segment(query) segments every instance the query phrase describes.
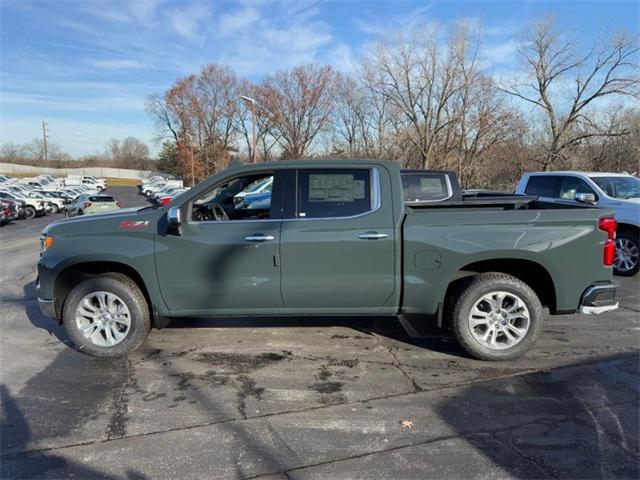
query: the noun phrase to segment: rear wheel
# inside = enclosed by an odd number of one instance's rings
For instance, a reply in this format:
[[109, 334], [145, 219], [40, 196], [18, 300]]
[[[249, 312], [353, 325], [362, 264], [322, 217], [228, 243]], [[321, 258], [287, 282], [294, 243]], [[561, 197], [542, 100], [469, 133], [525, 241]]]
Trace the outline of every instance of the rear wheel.
[[513, 276], [501, 273], [485, 273], [475, 276], [454, 302], [452, 317], [452, 325], [456, 338], [465, 351], [475, 358], [492, 361], [510, 360], [521, 356], [531, 348], [539, 335], [542, 319], [542, 306], [537, 296], [529, 286]]
[[91, 278], [80, 283], [69, 293], [63, 308], [63, 323], [67, 334], [77, 349], [82, 352], [97, 357], [118, 357], [126, 355], [140, 345], [150, 331], [151, 322], [149, 310], [145, 297], [135, 283], [125, 275], [114, 273], [108, 273]]
[[52, 214], [56, 214], [59, 213], [59, 208], [57, 204], [51, 204], [51, 212]]
[[31, 219], [35, 217], [37, 213], [35, 208], [29, 205], [28, 205], [23, 208], [24, 217], [27, 219]]
[[623, 230], [616, 233], [616, 256], [614, 266], [614, 274], [622, 276], [631, 276], [636, 274], [640, 268], [640, 244], [639, 240], [640, 234], [632, 231]]

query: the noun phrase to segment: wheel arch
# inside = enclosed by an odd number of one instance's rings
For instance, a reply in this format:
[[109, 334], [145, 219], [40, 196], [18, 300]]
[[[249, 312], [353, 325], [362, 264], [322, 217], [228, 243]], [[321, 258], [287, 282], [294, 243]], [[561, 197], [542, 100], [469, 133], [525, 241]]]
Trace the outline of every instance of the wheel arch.
[[445, 296], [445, 310], [450, 306], [451, 300], [459, 290], [465, 286], [472, 278], [481, 273], [496, 272], [508, 274], [524, 282], [535, 292], [543, 306], [547, 306], [552, 312], [556, 312], [557, 298], [556, 288], [552, 276], [544, 266], [532, 260], [514, 258], [510, 259], [487, 259], [470, 263], [460, 268], [454, 275], [447, 288]]
[[89, 261], [72, 264], [66, 267], [56, 276], [54, 287], [54, 298], [64, 299], [60, 302], [56, 302], [55, 308], [57, 317], [62, 323], [62, 313], [67, 296], [72, 289], [81, 282], [87, 279], [101, 274], [112, 273], [118, 273], [124, 275], [132, 280], [138, 287], [144, 296], [153, 319], [155, 315], [149, 292], [141, 275], [136, 269], [127, 264], [114, 261]]

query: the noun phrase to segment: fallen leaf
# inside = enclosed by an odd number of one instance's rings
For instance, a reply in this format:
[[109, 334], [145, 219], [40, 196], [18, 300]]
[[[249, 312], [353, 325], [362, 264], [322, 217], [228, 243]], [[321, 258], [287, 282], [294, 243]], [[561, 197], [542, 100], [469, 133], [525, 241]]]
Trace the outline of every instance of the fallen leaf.
[[403, 420], [401, 423], [402, 426], [406, 428], [412, 428], [413, 426], [413, 422], [410, 420]]

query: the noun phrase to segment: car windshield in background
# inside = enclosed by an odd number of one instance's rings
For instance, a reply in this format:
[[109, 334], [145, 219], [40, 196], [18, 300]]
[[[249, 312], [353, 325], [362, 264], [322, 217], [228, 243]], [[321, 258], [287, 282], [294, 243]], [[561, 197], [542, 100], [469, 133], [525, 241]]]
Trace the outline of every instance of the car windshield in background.
[[93, 197], [89, 197], [89, 201], [94, 202], [115, 202], [114, 198], [110, 196], [91, 196]]
[[608, 195], [615, 198], [635, 198], [640, 197], [640, 179], [632, 176], [624, 177], [604, 177], [596, 176], [590, 178]]

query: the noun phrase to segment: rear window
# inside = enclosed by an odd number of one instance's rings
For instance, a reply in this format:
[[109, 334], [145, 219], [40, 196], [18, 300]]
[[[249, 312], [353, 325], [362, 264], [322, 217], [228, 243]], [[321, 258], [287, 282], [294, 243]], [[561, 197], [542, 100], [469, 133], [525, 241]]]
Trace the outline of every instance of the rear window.
[[114, 198], [110, 196], [91, 196], [93, 197], [89, 197], [89, 201], [94, 202], [115, 202]]
[[438, 201], [445, 200], [451, 196], [451, 192], [446, 180], [446, 175], [422, 173], [409, 173], [402, 174], [402, 178], [404, 198], [405, 202]]

